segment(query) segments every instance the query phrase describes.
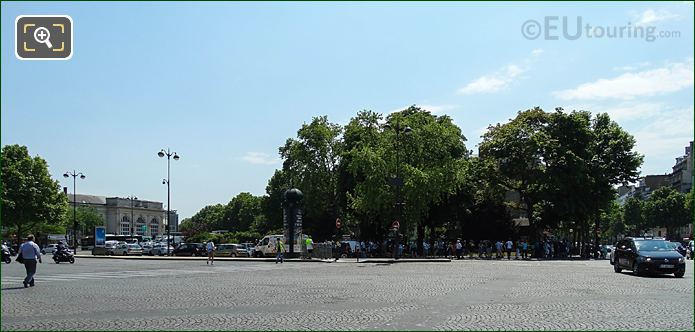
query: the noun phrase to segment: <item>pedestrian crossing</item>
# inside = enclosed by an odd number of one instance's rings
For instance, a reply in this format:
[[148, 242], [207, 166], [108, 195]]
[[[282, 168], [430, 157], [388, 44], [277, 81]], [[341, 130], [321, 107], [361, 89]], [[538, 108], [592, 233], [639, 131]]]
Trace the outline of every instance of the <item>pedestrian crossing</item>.
[[[156, 277], [205, 274], [226, 273], [252, 272], [257, 271], [265, 271], [280, 268], [274, 264], [257, 264], [255, 265], [226, 265], [208, 266], [204, 269], [197, 269], [193, 270], [185, 269], [164, 269], [142, 270], [130, 270], [99, 272], [88, 272], [69, 274], [64, 273], [53, 275], [46, 275], [39, 272], [35, 278], [42, 283], [49, 282], [62, 282], [92, 280], [124, 279]], [[1, 281], [1, 285], [20, 284], [24, 281], [24, 276], [2, 276]]]

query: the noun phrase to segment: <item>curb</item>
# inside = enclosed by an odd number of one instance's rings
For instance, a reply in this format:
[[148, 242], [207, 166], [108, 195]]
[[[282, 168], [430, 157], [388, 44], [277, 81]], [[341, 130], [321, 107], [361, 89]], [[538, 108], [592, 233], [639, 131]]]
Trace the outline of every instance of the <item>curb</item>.
[[[341, 259], [336, 262], [332, 259], [328, 260], [318, 259], [307, 260], [301, 259], [284, 259], [284, 262], [307, 263], [348, 263], [383, 264], [406, 263], [434, 263], [451, 262], [451, 259], [380, 259], [365, 259], [358, 261], [354, 259]], [[169, 256], [113, 256], [91, 255], [75, 255], [74, 258], [101, 259], [130, 260], [159, 260], [182, 261], [196, 261], [207, 260], [207, 257], [191, 257]], [[215, 257], [215, 261], [228, 261], [251, 262], [275, 262], [275, 258], [250, 258], [228, 257]]]
[[[75, 255], [75, 258], [102, 259], [129, 260], [160, 260], [183, 261], [198, 261], [207, 260], [207, 257], [192, 257], [170, 256], [113, 256], [91, 255]], [[215, 257], [214, 261], [233, 261], [256, 262], [275, 262], [276, 258], [250, 258], [228, 257]], [[328, 261], [318, 260], [284, 259], [284, 262], [295, 262], [318, 263], [325, 263]]]

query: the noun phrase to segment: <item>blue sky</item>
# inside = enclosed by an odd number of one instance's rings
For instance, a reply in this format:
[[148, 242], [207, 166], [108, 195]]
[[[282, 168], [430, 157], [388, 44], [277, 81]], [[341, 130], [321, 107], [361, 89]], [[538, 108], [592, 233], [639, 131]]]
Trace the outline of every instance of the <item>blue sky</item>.
[[[72, 190], [72, 183], [60, 175], [75, 168], [88, 176], [78, 183], [78, 192], [109, 196], [135, 195], [141, 198], [166, 202], [166, 188], [160, 181], [166, 174], [166, 162], [155, 155], [162, 148], [170, 147], [182, 157], [172, 164], [172, 205], [184, 219], [207, 204], [226, 203], [240, 191], [263, 194], [269, 177], [281, 166], [276, 149], [314, 116], [327, 114], [331, 121], [345, 124], [358, 110], [369, 109], [385, 113], [416, 104], [434, 112], [451, 116], [469, 139], [469, 149], [474, 149], [488, 124], [506, 121], [520, 111], [537, 105], [549, 111], [556, 107], [606, 112], [637, 138], [637, 150], [646, 155], [642, 174], [666, 174], [693, 136], [693, 2], [564, 4], [442, 3], [118, 3], [2, 2], [1, 144], [22, 144], [48, 161], [52, 175]], [[74, 20], [74, 54], [69, 61], [19, 61], [14, 54], [14, 22], [17, 15], [66, 13]], [[648, 41], [643, 38], [598, 38], [599, 29], [646, 27], [675, 36]], [[567, 16], [570, 37], [577, 20], [594, 28], [572, 41], [562, 35], [562, 16]], [[521, 31], [535, 22], [555, 40], [525, 38]]]

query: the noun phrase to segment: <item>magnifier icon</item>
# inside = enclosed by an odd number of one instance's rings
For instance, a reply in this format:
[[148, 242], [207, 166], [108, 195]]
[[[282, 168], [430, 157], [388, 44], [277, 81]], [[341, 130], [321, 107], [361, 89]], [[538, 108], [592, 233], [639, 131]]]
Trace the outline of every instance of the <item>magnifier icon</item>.
[[47, 28], [43, 27], [38, 27], [34, 32], [34, 39], [39, 43], [45, 43], [48, 48], [51, 49], [52, 45], [49, 39], [50, 39], [50, 32]]

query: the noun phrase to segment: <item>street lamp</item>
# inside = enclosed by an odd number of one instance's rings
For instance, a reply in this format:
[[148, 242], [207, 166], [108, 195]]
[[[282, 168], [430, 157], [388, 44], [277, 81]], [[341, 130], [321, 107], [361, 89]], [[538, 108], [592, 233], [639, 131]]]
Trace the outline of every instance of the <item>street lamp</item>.
[[77, 230], [76, 209], [76, 179], [78, 176], [82, 179], [85, 179], [87, 177], [83, 173], [79, 172], [79, 173], [74, 170], [72, 172], [68, 171], [62, 175], [66, 178], [73, 177], [73, 246], [74, 254], [77, 254]]
[[[403, 221], [403, 207], [405, 203], [402, 198], [402, 192], [403, 180], [401, 176], [400, 146], [400, 137], [401, 133], [407, 135], [411, 133], [412, 129], [407, 126], [401, 126], [399, 119], [397, 116], [395, 125], [386, 124], [382, 127], [387, 130], [394, 129], [396, 136], [396, 158], [397, 163], [396, 178], [393, 179], [393, 184], [396, 188], [398, 216], [399, 222]], [[396, 230], [396, 237], [394, 251], [394, 258], [398, 258], [399, 242], [398, 230]]]
[[176, 152], [171, 152], [167, 147], [167, 150], [162, 149], [158, 154], [159, 158], [167, 157], [167, 178], [163, 179], [162, 183], [167, 185], [167, 216], [166, 214], [167, 222], [167, 257], [170, 253], [170, 248], [169, 250], [171, 240], [170, 235], [170, 174], [170, 161], [173, 156], [173, 160], [179, 160], [179, 157]]
[[132, 195], [126, 198], [129, 200], [130, 200], [131, 214], [130, 227], [130, 233], [131, 239], [134, 235], [134, 226], [133, 228], [134, 220], [134, 201], [138, 199], [136, 196]]

